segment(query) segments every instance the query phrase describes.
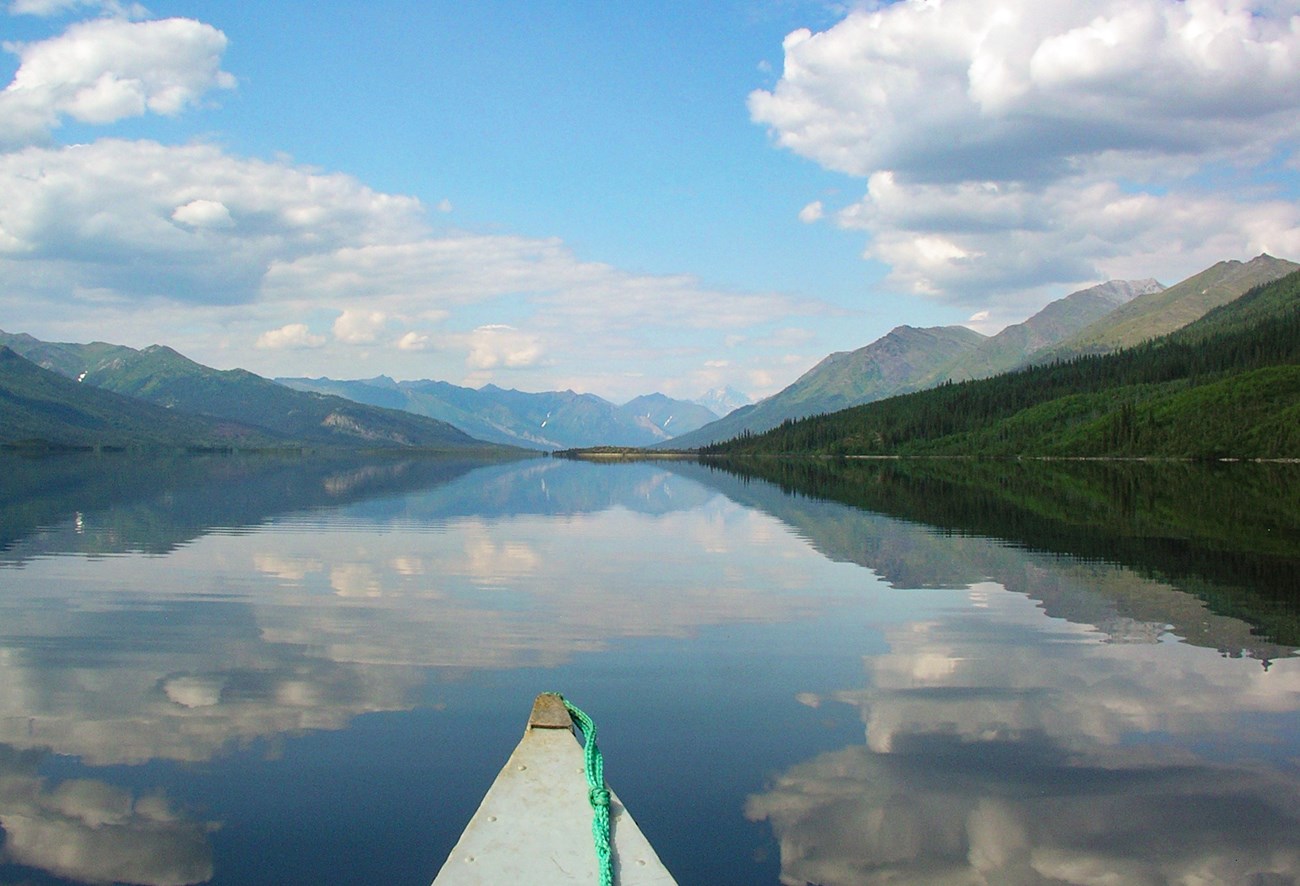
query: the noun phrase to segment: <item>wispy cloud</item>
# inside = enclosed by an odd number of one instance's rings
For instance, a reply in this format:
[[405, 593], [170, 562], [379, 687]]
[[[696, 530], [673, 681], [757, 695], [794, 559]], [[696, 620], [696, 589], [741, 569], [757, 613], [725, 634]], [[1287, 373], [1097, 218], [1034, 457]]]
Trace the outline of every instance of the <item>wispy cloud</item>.
[[122, 17], [141, 18], [148, 16], [148, 10], [139, 3], [123, 3], [116, 0], [13, 0], [9, 5], [9, 11], [16, 15], [51, 16], [79, 10], [87, 10], [98, 11], [104, 14]]
[[[474, 371], [514, 371], [540, 365], [540, 354], [567, 355], [588, 368], [608, 365], [610, 377], [667, 349], [649, 345], [653, 336], [670, 336], [686, 348], [685, 333], [715, 337], [780, 321], [792, 313], [821, 311], [823, 307], [777, 294], [718, 291], [687, 275], [635, 275], [603, 263], [583, 261], [560, 239], [463, 232], [433, 233], [425, 207], [413, 197], [376, 192], [351, 176], [308, 169], [285, 159], [266, 161], [236, 157], [209, 143], [172, 146], [151, 142], [106, 139], [73, 147], [30, 147], [0, 155], [0, 268], [11, 282], [7, 295], [18, 305], [31, 301], [34, 313], [82, 291], [111, 297], [117, 323], [136, 308], [160, 319], [159, 306], [240, 313], [222, 320], [236, 352], [240, 333], [263, 352], [329, 348], [331, 343], [374, 346], [395, 356], [433, 349]], [[444, 328], [455, 313], [476, 306], [515, 328], [508, 337], [497, 331], [457, 335]], [[572, 373], [583, 384], [599, 384], [599, 376]], [[498, 331], [499, 322], [472, 326]]]

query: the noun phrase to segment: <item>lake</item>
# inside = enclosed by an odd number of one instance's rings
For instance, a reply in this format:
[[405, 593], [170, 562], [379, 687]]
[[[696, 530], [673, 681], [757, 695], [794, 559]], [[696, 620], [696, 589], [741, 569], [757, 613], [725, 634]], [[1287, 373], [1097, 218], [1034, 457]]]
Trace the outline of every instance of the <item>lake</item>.
[[983, 462], [588, 463], [545, 458], [516, 461], [189, 456], [154, 459], [108, 454], [0, 460], [0, 884], [429, 884], [521, 733], [534, 695], [559, 690], [596, 720], [608, 779], [681, 884], [1034, 883], [1227, 883], [1265, 886], [1300, 879], [1300, 465]]

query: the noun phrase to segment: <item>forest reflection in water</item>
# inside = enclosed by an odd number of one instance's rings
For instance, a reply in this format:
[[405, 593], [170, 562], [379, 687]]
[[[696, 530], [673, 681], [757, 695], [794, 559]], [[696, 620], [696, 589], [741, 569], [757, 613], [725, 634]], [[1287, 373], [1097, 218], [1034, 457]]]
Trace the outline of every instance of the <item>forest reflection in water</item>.
[[[1106, 563], [1164, 581], [1204, 603], [1213, 616], [1238, 618], [1250, 625], [1250, 637], [1239, 637], [1240, 626], [1210, 618], [1202, 624], [1174, 624], [1180, 637], [1213, 645], [1233, 654], [1271, 655], [1271, 642], [1287, 648], [1300, 646], [1300, 465], [1285, 463], [933, 459], [897, 460], [766, 460], [710, 461], [711, 469], [769, 482], [794, 495], [839, 502], [861, 510], [919, 523], [962, 536], [988, 538], [1032, 551], [1058, 554], [1085, 563]], [[958, 558], [938, 553], [896, 577], [896, 585], [907, 587], [971, 582], [974, 575]], [[876, 554], [828, 526], [806, 525], [807, 536], [824, 554], [877, 569]], [[1120, 589], [1112, 589], [1113, 604], [1138, 621], [1152, 622], [1169, 613], [1170, 599], [1160, 594], [1159, 610], [1144, 616], [1141, 599], [1123, 599]], [[1094, 625], [1098, 616], [1077, 609], [1082, 602], [1072, 595], [1062, 616]], [[809, 522], [797, 504], [786, 507], [783, 519], [797, 526]]]
[[[1088, 463], [766, 461], [726, 465], [740, 478], [768, 477], [792, 494], [818, 497], [787, 507], [784, 517], [825, 554], [863, 563], [899, 587], [968, 586], [971, 609], [889, 630], [887, 654], [866, 657], [864, 687], [800, 697], [810, 707], [839, 702], [858, 708], [867, 742], [822, 754], [778, 775], [769, 790], [750, 796], [745, 814], [771, 823], [781, 842], [782, 880], [788, 883], [1294, 883], [1300, 875], [1300, 759], [1296, 755], [1300, 673], [1294, 666], [1300, 593], [1300, 526], [1295, 466]], [[956, 534], [944, 540], [890, 551], [886, 533], [830, 524], [817, 516], [825, 497], [906, 520], [921, 520]]]
[[[1291, 882], [1300, 875], [1300, 659], [1296, 659], [1297, 466], [825, 463], [587, 465], [545, 458], [494, 464], [424, 460], [175, 459], [139, 466], [85, 459], [23, 463], [0, 474], [0, 882], [232, 882], [428, 882], [513, 740], [532, 691], [572, 688], [600, 720], [617, 768], [611, 779], [681, 883], [908, 883]], [[357, 789], [378, 812], [357, 820]], [[292, 799], [307, 775], [314, 791]]]

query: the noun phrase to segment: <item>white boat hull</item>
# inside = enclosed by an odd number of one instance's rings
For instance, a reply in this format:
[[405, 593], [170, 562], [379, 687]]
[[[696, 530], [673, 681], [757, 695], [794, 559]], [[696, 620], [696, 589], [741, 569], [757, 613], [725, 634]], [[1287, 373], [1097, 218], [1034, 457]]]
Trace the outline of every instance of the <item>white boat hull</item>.
[[[599, 870], [595, 852], [583, 750], [573, 733], [572, 722], [561, 698], [549, 693], [538, 696], [525, 734], [489, 790], [434, 881], [435, 886], [468, 886], [472, 884], [504, 884], [508, 886], [539, 886], [599, 883]], [[676, 883], [618, 798], [610, 792], [610, 831], [616, 886], [665, 886]]]

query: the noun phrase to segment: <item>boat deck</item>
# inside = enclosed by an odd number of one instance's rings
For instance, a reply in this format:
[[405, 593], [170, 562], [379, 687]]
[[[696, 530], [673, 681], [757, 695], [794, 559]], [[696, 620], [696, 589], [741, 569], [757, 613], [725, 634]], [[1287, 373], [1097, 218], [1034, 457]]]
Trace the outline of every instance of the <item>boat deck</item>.
[[[434, 886], [468, 886], [472, 884], [504, 884], [508, 886], [540, 886], [599, 883], [583, 750], [574, 734], [572, 720], [560, 697], [546, 692], [537, 697], [524, 736], [497, 777], [434, 881]], [[619, 799], [611, 791], [610, 814], [615, 882], [618, 886], [665, 886], [676, 883]]]

